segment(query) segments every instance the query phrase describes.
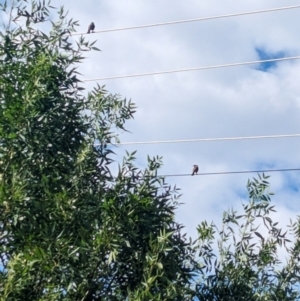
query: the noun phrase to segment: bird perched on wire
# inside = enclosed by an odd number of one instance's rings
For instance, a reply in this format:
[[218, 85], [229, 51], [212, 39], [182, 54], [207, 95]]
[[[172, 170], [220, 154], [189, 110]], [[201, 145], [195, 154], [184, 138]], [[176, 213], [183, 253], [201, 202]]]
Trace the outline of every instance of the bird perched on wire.
[[94, 32], [95, 26], [94, 22], [91, 22], [91, 23], [88, 28], [88, 32], [86, 33], [90, 33], [91, 31]]
[[192, 177], [193, 175], [198, 173], [198, 165], [193, 165], [193, 168]]

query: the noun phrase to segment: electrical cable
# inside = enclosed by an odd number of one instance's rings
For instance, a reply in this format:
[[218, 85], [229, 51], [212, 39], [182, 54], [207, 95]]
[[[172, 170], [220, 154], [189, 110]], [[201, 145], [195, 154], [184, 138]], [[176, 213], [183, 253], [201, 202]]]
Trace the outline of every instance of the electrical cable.
[[[152, 141], [132, 142], [124, 142], [116, 143], [113, 145], [130, 145], [153, 144], [157, 144], [176, 143], [197, 142], [202, 142], [219, 141], [242, 140], [259, 139], [280, 138], [285, 138], [300, 137], [300, 134], [285, 134], [283, 135], [275, 135], [255, 136], [234, 137], [216, 138], [205, 138], [193, 139], [173, 140], [168, 140]], [[99, 145], [100, 144], [95, 144], [95, 146]]]
[[[178, 24], [186, 23], [191, 22], [205, 21], [208, 20], [224, 18], [240, 16], [247, 15], [262, 13], [278, 11], [292, 9], [300, 8], [300, 5], [294, 5], [296, 6], [291, 6], [275, 8], [262, 10], [253, 11], [237, 13], [215, 16], [198, 18], [183, 20], [167, 22], [150, 24], [146, 25], [135, 26], [119, 28], [110, 29], [106, 29], [97, 31], [94, 31], [94, 33], [103, 33], [121, 31], [137, 29], [145, 28], [162, 26]], [[70, 34], [73, 36], [78, 35], [87, 34], [87, 32], [83, 32], [85, 33], [76, 33]]]
[[[290, 168], [288, 169], [273, 169], [257, 170], [239, 171], [218, 172], [202, 173], [195, 174], [194, 176], [203, 176], [216, 175], [235, 174], [255, 173], [276, 172], [281, 172], [296, 171], [300, 171], [300, 168]], [[191, 176], [190, 172], [189, 174], [177, 174], [161, 175], [156, 176], [158, 177], [176, 177]]]
[[181, 69], [165, 71], [153, 72], [136, 74], [105, 77], [100, 78], [86, 79], [81, 80], [82, 82], [95, 81], [110, 80], [114, 79], [129, 78], [146, 76], [157, 75], [175, 73], [193, 71], [195, 71], [213, 69], [219, 68], [230, 67], [246, 65], [257, 64], [271, 62], [283, 61], [300, 59], [300, 56], [295, 56], [291, 57], [287, 57], [279, 58], [264, 60], [260, 60], [245, 62], [216, 65], [200, 67], [193, 68]]
[[[255, 11], [224, 15], [200, 18], [176, 21], [136, 26], [95, 31], [94, 33], [100, 33], [120, 31], [153, 27], [193, 22], [209, 20], [230, 17], [277, 11], [291, 9], [300, 8], [300, 4], [295, 6], [292, 6], [277, 8]], [[81, 80], [84, 82], [89, 81], [117, 79], [122, 78], [146, 76], [182, 72], [211, 69], [227, 67], [246, 65], [261, 63], [289, 60], [299, 59], [300, 56], [296, 56], [292, 57], [280, 58], [274, 59], [253, 61], [247, 62], [202, 67], [156, 72], [109, 77]], [[170, 143], [190, 142], [209, 141], [235, 140], [256, 139], [273, 138], [296, 137], [300, 136], [300, 134], [293, 134], [289, 135], [282, 135], [262, 136], [242, 137], [220, 138], [207, 138], [199, 139], [179, 140], [157, 141], [135, 142], [130, 142], [118, 143], [119, 145], [140, 144], [147, 144]], [[196, 174], [197, 176], [212, 175], [237, 174], [247, 173], [276, 172], [296, 171], [300, 171], [300, 168], [291, 168], [289, 169], [270, 169], [260, 170], [238, 171], [219, 172], [203, 173]], [[159, 175], [159, 177], [167, 177], [190, 176], [192, 174], [171, 174], [167, 175]], [[76, 33], [71, 36], [85, 34], [87, 33]]]

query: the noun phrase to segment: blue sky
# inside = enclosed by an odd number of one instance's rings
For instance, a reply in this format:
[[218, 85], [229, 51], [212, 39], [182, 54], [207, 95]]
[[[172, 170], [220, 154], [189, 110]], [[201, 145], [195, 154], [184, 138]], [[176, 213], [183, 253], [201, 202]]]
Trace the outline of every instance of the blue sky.
[[[300, 132], [300, 111], [299, 60], [254, 66], [244, 66], [220, 69], [114, 80], [102, 82], [110, 92], [120, 94], [136, 103], [138, 108], [134, 118], [127, 126], [131, 133], [125, 133], [120, 136], [122, 141], [141, 141], [288, 134]], [[298, 22], [300, 9], [284, 11], [168, 26], [90, 35], [89, 40], [97, 40], [97, 47], [103, 51], [88, 54], [86, 62], [80, 67], [84, 78], [92, 78], [128, 74], [161, 71], [274, 58], [287, 55], [300, 55], [299, 27]], [[195, 143], [139, 145], [118, 147], [116, 160], [120, 162], [126, 150], [131, 151], [137, 150], [137, 163], [142, 169], [146, 164], [148, 154], [152, 156], [162, 155], [164, 163], [161, 174], [191, 173], [193, 163], [199, 165], [200, 172], [247, 170], [261, 168], [300, 168], [299, 138], [287, 138], [244, 141], [203, 142]], [[70, 10], [70, 16], [80, 21], [80, 32], [86, 31], [90, 21], [94, 21], [98, 30], [221, 15], [283, 6], [283, 1], [249, 1], [237, 2], [232, 0], [201, 2], [179, 2], [170, 0], [160, 1], [101, 1], [97, 7], [92, 0], [74, 6], [71, 1], [65, 1], [63, 5]], [[183, 195], [181, 200], [184, 204], [179, 208], [176, 219], [185, 225], [188, 234], [195, 236], [197, 224], [204, 220], [220, 223], [223, 211], [231, 207], [239, 210], [247, 195], [246, 184], [255, 174], [228, 175], [168, 178], [168, 182], [181, 188]], [[299, 185], [299, 173], [272, 173], [270, 180], [274, 194], [273, 201], [280, 213], [280, 224], [288, 224], [289, 218], [295, 218], [300, 211], [299, 197], [297, 193]], [[286, 0], [284, 6], [297, 5], [299, 1]], [[85, 87], [90, 88], [97, 83], [90, 81]]]
[[[281, 51], [274, 53], [270, 53], [265, 50], [266, 49], [260, 48], [256, 48], [256, 51], [258, 55], [260, 60], [268, 60], [280, 58], [290, 56], [282, 51]], [[259, 64], [259, 65], [257, 69], [262, 71], [269, 72], [271, 68], [275, 68], [276, 67], [278, 63], [276, 62], [267, 62]]]

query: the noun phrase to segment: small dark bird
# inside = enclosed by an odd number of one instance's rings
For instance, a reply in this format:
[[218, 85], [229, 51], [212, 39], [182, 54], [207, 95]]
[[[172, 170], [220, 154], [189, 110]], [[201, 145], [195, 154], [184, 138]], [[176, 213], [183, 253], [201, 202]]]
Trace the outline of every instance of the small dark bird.
[[193, 168], [192, 177], [193, 175], [198, 173], [198, 165], [192, 165], [194, 166]]
[[91, 31], [94, 32], [95, 26], [94, 22], [91, 22], [91, 23], [88, 28], [88, 32], [86, 33], [90, 33]]

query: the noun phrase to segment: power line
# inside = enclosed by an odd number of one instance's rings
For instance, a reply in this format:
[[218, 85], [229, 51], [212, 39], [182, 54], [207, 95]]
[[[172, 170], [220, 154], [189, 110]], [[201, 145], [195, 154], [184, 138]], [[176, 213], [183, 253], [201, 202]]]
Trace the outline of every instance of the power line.
[[[255, 173], [276, 172], [281, 172], [296, 171], [300, 171], [300, 168], [291, 168], [287, 169], [272, 169], [258, 170], [240, 171], [235, 171], [219, 172], [201, 173], [196, 174], [193, 176], [203, 176], [216, 175], [235, 174]], [[162, 175], [157, 176], [159, 177], [176, 177], [191, 176], [190, 172], [189, 174], [176, 174]]]
[[114, 79], [129, 78], [146, 76], [157, 75], [175, 73], [193, 71], [205, 70], [212, 69], [230, 67], [246, 65], [265, 63], [270, 62], [274, 62], [291, 60], [300, 59], [300, 56], [295, 56], [291, 57], [287, 57], [279, 58], [264, 60], [251, 61], [247, 62], [234, 63], [218, 65], [207, 66], [201, 67], [182, 69], [173, 70], [165, 71], [153, 72], [136, 74], [126, 75], [115, 76], [98, 78], [90, 79], [85, 79], [81, 82], [94, 81], [110, 80]]
[[[112, 32], [128, 30], [139, 29], [145, 28], [162, 26], [179, 24], [193, 22], [204, 21], [208, 20], [224, 18], [240, 16], [247, 15], [262, 13], [278, 11], [292, 9], [300, 8], [300, 5], [294, 5], [296, 6], [291, 6], [276, 8], [261, 10], [245, 12], [223, 15], [207, 17], [198, 18], [183, 20], [167, 22], [159, 23], [154, 23], [152, 24], [135, 26], [119, 28], [111, 29], [106, 29], [93, 32], [95, 33], [101, 33]], [[76, 33], [70, 34], [73, 36], [78, 35], [87, 34], [87, 32], [83, 32], [85, 33]]]
[[[257, 139], [278, 138], [283, 138], [300, 137], [300, 134], [285, 134], [283, 135], [275, 135], [255, 136], [234, 137], [218, 138], [205, 138], [193, 139], [173, 140], [168, 140], [152, 141], [132, 142], [128, 142], [114, 143], [117, 145], [126, 145], [147, 144], [157, 144], [176, 143], [197, 142], [207, 142], [214, 141], [243, 140]], [[95, 144], [95, 146], [99, 145], [100, 144]]]

